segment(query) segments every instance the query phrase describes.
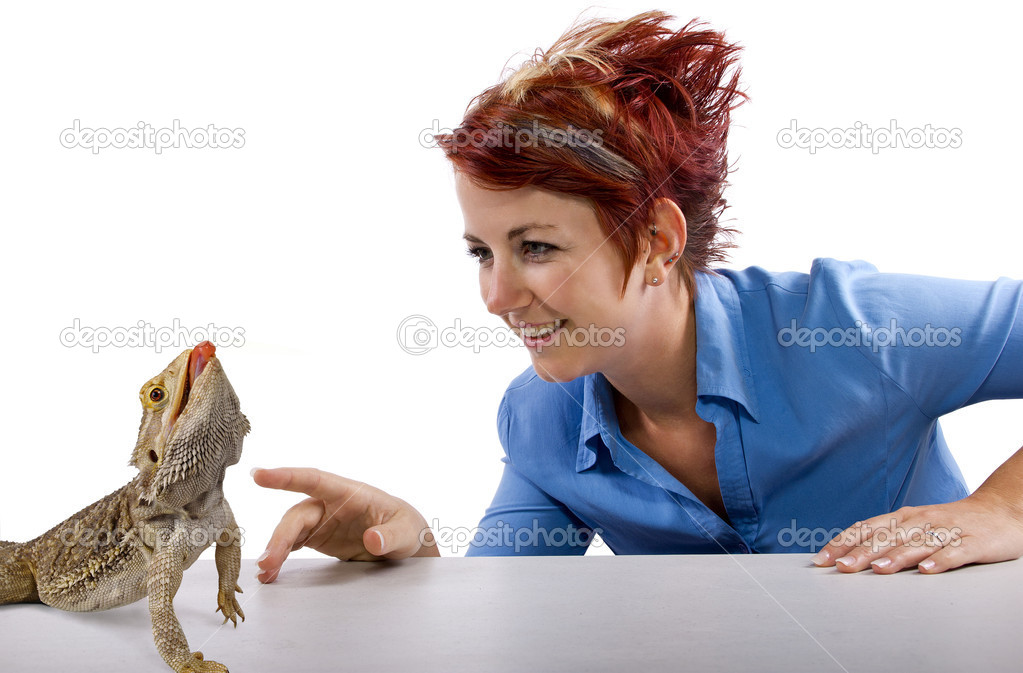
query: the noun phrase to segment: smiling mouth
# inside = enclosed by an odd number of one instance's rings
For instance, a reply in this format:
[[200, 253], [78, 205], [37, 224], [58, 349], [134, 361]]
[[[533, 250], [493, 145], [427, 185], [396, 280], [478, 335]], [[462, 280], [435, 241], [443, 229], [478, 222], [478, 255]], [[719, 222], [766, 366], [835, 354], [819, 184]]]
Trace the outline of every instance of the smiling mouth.
[[541, 324], [525, 325], [517, 327], [515, 329], [527, 346], [531, 346], [544, 345], [550, 342], [555, 333], [564, 325], [566, 319], [560, 319], [550, 322]]

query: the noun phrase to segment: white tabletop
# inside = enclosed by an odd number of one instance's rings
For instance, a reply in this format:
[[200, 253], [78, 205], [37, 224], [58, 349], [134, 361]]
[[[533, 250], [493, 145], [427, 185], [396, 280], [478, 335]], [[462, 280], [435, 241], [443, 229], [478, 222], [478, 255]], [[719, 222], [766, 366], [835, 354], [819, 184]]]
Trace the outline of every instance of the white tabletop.
[[[679, 671], [1005, 671], [1023, 671], [1023, 561], [966, 568], [930, 577], [911, 570], [887, 577], [865, 572], [852, 576], [810, 566], [807, 555], [756, 555], [748, 556], [619, 556], [528, 558], [430, 558], [382, 563], [343, 563], [327, 559], [288, 561], [278, 583], [262, 587], [254, 579], [254, 563], [243, 562], [241, 599], [247, 620], [236, 629], [221, 626], [216, 608], [216, 571], [212, 561], [201, 561], [188, 571], [174, 604], [191, 646], [239, 673], [262, 671]], [[0, 671], [167, 671], [153, 644], [145, 600], [126, 607], [102, 613], [67, 613], [37, 604], [0, 606]]]

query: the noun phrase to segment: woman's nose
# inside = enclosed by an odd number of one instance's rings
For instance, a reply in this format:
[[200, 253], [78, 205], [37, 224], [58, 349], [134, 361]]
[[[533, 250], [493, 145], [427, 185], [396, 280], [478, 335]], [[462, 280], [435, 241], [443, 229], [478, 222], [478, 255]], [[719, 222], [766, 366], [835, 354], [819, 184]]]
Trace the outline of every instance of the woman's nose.
[[494, 264], [481, 280], [481, 293], [487, 308], [490, 313], [501, 316], [526, 306], [530, 303], [531, 296], [517, 269], [511, 264], [495, 260]]

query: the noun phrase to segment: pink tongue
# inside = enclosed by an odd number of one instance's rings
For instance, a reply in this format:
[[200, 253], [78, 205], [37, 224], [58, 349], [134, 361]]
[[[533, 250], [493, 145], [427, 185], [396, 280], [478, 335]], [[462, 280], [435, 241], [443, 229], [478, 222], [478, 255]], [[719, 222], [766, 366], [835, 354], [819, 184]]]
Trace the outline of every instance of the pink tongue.
[[189, 383], [193, 384], [202, 372], [208, 362], [215, 354], [215, 346], [209, 341], [203, 341], [194, 348], [190, 354], [188, 367], [189, 379]]

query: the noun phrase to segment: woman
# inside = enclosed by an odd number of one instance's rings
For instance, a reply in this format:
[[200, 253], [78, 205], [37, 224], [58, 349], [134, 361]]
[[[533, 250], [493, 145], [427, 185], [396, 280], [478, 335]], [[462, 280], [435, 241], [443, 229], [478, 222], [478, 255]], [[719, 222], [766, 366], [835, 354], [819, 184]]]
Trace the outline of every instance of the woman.
[[[622, 22], [582, 24], [472, 103], [460, 129], [437, 140], [454, 166], [469, 253], [478, 259], [481, 295], [489, 310], [518, 332], [530, 352], [533, 367], [510, 384], [499, 410], [499, 433], [506, 453], [504, 477], [468, 554], [581, 553], [594, 531], [617, 553], [676, 553], [818, 551], [813, 562], [847, 572], [893, 573], [908, 567], [935, 574], [968, 563], [1013, 559], [1023, 555], [1023, 449], [969, 495], [936, 421], [941, 415], [984, 399], [1023, 397], [1023, 283], [1005, 279], [984, 283], [884, 274], [865, 263], [817, 259], [808, 274], [710, 269], [724, 258], [729, 230], [721, 227], [729, 113], [741, 100], [736, 46], [692, 23], [676, 33], [665, 26], [672, 17], [653, 11]], [[423, 516], [407, 503], [372, 487], [315, 469], [254, 470], [256, 483], [310, 495], [284, 516], [260, 562], [260, 581], [273, 581], [289, 551], [305, 545], [339, 558], [365, 560], [438, 554]]]

